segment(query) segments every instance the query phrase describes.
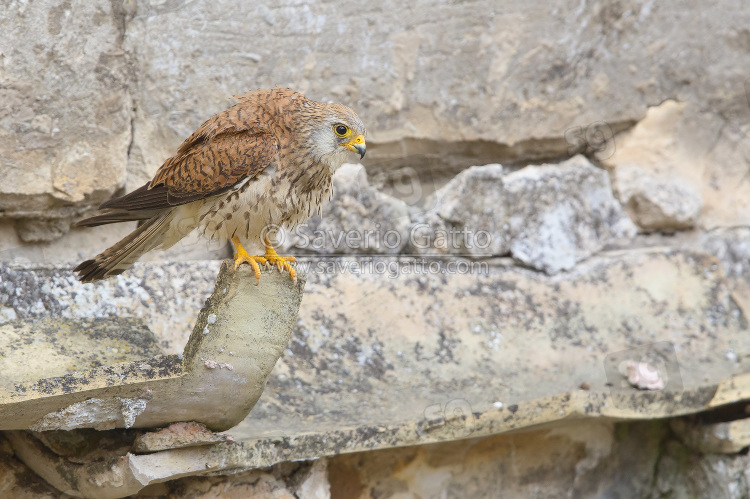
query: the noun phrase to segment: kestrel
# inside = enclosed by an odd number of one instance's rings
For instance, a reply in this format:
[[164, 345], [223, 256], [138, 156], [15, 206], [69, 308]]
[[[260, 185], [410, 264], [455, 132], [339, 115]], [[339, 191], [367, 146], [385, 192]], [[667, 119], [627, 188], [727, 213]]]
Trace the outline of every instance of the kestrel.
[[[106, 213], [77, 222], [79, 226], [90, 226], [129, 221], [141, 221], [140, 226], [123, 239], [92, 259], [84, 261], [74, 269], [82, 282], [92, 282], [123, 273], [142, 255], [155, 248], [167, 249], [197, 227], [205, 237], [221, 241], [231, 239], [236, 249], [235, 267], [245, 262], [251, 265], [259, 282], [261, 265], [271, 264], [288, 271], [294, 280], [297, 274], [290, 264], [295, 258], [279, 256], [272, 246], [269, 229], [283, 227], [291, 230], [314, 213], [320, 214], [324, 199], [330, 199], [332, 191], [332, 176], [352, 151], [364, 157], [366, 149], [364, 125], [360, 118], [347, 106], [313, 101], [289, 89], [275, 88], [270, 90], [258, 90], [239, 97], [239, 103], [212, 117], [201, 125], [158, 170], [152, 180], [129, 194], [107, 201], [100, 206]], [[265, 248], [263, 256], [249, 256], [254, 252], [259, 253]]]

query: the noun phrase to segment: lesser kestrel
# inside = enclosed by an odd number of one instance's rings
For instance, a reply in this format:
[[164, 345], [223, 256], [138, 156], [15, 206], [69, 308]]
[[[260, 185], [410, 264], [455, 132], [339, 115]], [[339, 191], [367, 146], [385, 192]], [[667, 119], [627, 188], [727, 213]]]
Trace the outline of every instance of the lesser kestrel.
[[[152, 180], [129, 194], [107, 201], [100, 206], [106, 213], [77, 222], [82, 227], [129, 221], [141, 221], [140, 226], [122, 240], [90, 260], [84, 261], [74, 269], [82, 282], [92, 282], [122, 273], [149, 250], [169, 248], [195, 228], [208, 238], [221, 241], [231, 239], [236, 249], [235, 266], [247, 262], [253, 267], [256, 279], [260, 279], [260, 265], [270, 264], [288, 270], [293, 279], [297, 275], [290, 264], [295, 258], [279, 256], [272, 246], [268, 227], [292, 229], [315, 213], [320, 213], [323, 201], [331, 197], [333, 172], [343, 164], [350, 151], [364, 156], [366, 150], [364, 125], [359, 117], [347, 106], [313, 101], [289, 89], [256, 90], [239, 98], [240, 102], [203, 123], [158, 170]], [[250, 256], [264, 250], [263, 256]]]

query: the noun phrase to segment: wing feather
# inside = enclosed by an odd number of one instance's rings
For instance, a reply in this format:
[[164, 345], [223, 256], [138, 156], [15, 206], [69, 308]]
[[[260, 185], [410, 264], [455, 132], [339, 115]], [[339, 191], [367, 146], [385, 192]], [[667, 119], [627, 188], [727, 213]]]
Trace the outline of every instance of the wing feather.
[[241, 102], [204, 122], [179, 148], [176, 154], [170, 158], [159, 168], [152, 181], [130, 193], [103, 203], [99, 208], [116, 210], [118, 215], [107, 219], [104, 215], [80, 221], [77, 225], [88, 225], [118, 222], [128, 220], [127, 212], [132, 214], [131, 220], [143, 220], [147, 211], [151, 216], [154, 211], [192, 202], [226, 192], [245, 180], [257, 178], [268, 166], [277, 167], [279, 161], [275, 127], [273, 119], [264, 105], [261, 93], [252, 93], [241, 98]]
[[279, 115], [307, 100], [302, 96], [288, 89], [276, 88], [272, 90], [259, 90], [239, 97], [240, 102], [208, 119], [189, 137], [181, 144], [176, 153], [163, 164], [150, 182], [130, 193], [103, 203], [99, 208], [117, 211], [115, 216], [107, 217], [108, 213], [80, 221], [77, 225], [95, 225], [129, 220], [141, 220], [149, 218], [157, 211], [188, 203], [220, 194], [231, 189], [247, 179], [257, 178], [267, 167], [279, 167], [279, 138], [284, 132], [279, 125]]

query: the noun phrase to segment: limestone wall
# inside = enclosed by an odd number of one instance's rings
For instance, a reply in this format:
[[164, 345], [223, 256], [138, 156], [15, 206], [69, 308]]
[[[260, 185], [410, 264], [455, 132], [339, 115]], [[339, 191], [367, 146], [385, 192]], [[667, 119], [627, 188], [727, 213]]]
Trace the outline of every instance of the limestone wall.
[[[708, 325], [695, 334], [710, 334], [710, 324], [730, 317], [746, 330], [750, 299], [750, 12], [741, 0], [719, 2], [628, 0], [602, 2], [478, 0], [471, 2], [344, 2], [283, 0], [250, 2], [169, 0], [38, 0], [0, 3], [0, 263], [75, 264], [103, 250], [134, 228], [134, 223], [80, 230], [70, 226], [109, 197], [140, 187], [202, 121], [231, 104], [232, 96], [261, 87], [288, 86], [318, 100], [334, 100], [352, 106], [368, 125], [368, 152], [361, 165], [346, 165], [336, 174], [334, 198], [323, 214], [279, 241], [284, 250], [316, 261], [317, 256], [405, 256], [436, 260], [512, 265], [534, 282], [543, 275], [545, 284], [574, 271], [587, 275], [586, 261], [603, 254], [615, 261], [642, 247], [661, 246], [709, 255], [721, 275], [706, 293], [731, 294], [731, 307], [705, 319]], [[441, 450], [393, 451], [399, 460], [422, 456], [402, 469], [399, 480], [376, 474], [378, 455], [362, 457], [360, 476], [345, 478], [360, 491], [429, 493], [427, 485], [408, 485], [450, 471], [457, 480], [478, 480], [489, 492], [500, 486], [457, 469], [465, 464], [450, 462]], [[197, 277], [189, 276], [114, 307], [97, 302], [86, 309], [98, 317], [120, 313], [144, 316], [169, 351], [179, 352], [180, 332], [192, 320], [190, 307], [176, 300], [176, 315], [156, 311], [156, 303]], [[688, 474], [677, 442], [657, 452], [655, 442], [673, 442], [662, 425], [655, 439], [647, 439], [649, 463], [634, 465], [647, 476], [658, 461], [659, 476], [652, 487], [614, 484], [606, 490], [677, 491], [680, 473]], [[623, 455], [612, 426], [603, 425], [607, 452], [595, 449], [593, 436], [564, 456], [576, 471], [574, 489], [596, 495], [589, 471], [616, 465], [607, 455]], [[56, 314], [44, 300], [25, 302], [23, 282], [0, 281], [0, 321]], [[150, 261], [224, 258], [232, 253], [228, 245], [211, 245], [190, 235], [166, 254], [148, 254]], [[343, 302], [325, 311], [318, 331], [295, 339], [300, 345], [330, 331], [325, 317], [336, 317], [338, 307], [367, 307]], [[432, 340], [436, 352], [460, 352], [460, 343], [449, 335]], [[331, 460], [328, 478], [356, 467], [354, 457]], [[707, 357], [742, 361], [750, 352], [706, 352]], [[324, 283], [337, 266], [307, 266]], [[365, 326], [330, 338], [367, 338]], [[673, 303], [651, 289], [653, 305]], [[403, 280], [393, 279], [399, 296], [409, 295]], [[508, 457], [479, 450], [489, 463]], [[623, 336], [629, 341], [634, 323], [623, 321]], [[639, 331], [658, 341], [669, 341], [657, 331]], [[71, 279], [60, 284], [82, 299]], [[559, 300], [575, 311], [577, 301], [564, 296]], [[625, 304], [632, 298], [625, 290], [615, 298]], [[564, 327], [597, 329], [584, 321]], [[530, 497], [537, 489], [513, 489]], [[673, 314], [685, 306], [677, 296]]]
[[420, 0], [405, 6], [398, 2], [343, 3], [319, 2], [198, 2], [163, 0], [125, 2], [53, 0], [34, 2], [9, 2], [0, 7], [0, 176], [0, 259], [73, 262], [117, 239], [128, 229], [115, 227], [68, 233], [72, 221], [113, 194], [140, 186], [202, 120], [230, 104], [232, 96], [259, 87], [286, 85], [317, 99], [340, 101], [357, 109], [369, 127], [366, 170], [386, 184], [400, 180], [403, 168], [416, 170], [422, 193], [405, 200], [409, 206], [423, 207], [426, 195], [465, 167], [494, 163], [516, 166], [559, 160], [581, 151], [610, 173], [615, 194], [642, 230], [729, 227], [750, 222], [747, 164], [750, 153], [750, 14], [739, 2], [723, 1], [707, 10], [700, 2], [658, 3], [647, 1], [624, 1], [587, 4], [565, 1], [441, 3]]

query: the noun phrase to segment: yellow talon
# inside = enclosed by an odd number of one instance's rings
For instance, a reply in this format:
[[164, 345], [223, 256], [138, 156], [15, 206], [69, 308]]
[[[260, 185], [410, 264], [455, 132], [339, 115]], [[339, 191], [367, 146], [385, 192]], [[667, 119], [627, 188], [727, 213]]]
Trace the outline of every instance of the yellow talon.
[[276, 266], [279, 271], [287, 270], [295, 284], [297, 279], [297, 275], [295, 269], [291, 266], [289, 262], [297, 262], [294, 256], [279, 256], [267, 240], [265, 241], [266, 249], [265, 255], [261, 256], [250, 256], [241, 244], [237, 236], [233, 236], [232, 241], [237, 250], [235, 257], [235, 270], [243, 263], [248, 263], [253, 268], [257, 286], [259, 283], [261, 274], [259, 264], [266, 266], [269, 264]]
[[264, 257], [256, 257], [250, 256], [241, 244], [238, 238], [236, 236], [232, 237], [232, 241], [237, 251], [234, 256], [235, 260], [235, 270], [243, 263], [247, 263], [251, 265], [256, 279], [256, 286], [259, 282], [261, 274], [260, 270], [259, 263], [266, 265], [266, 261]]

